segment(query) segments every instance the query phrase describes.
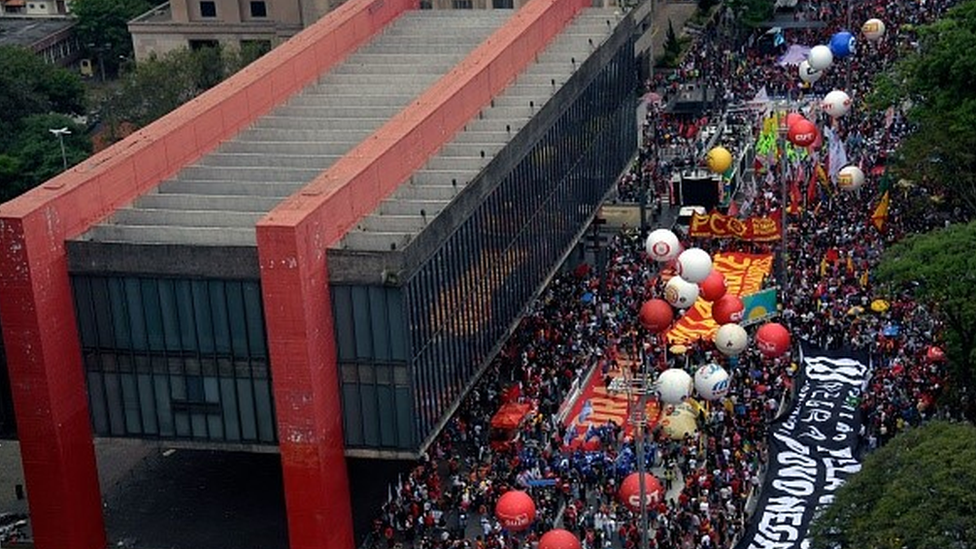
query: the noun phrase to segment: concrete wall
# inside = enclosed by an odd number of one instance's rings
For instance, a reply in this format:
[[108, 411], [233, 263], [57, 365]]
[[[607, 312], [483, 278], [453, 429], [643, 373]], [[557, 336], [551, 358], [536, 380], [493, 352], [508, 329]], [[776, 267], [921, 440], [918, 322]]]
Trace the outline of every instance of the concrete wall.
[[[33, 531], [38, 549], [101, 549], [106, 543], [77, 327], [68, 273], [65, 243], [208, 152], [301, 89], [370, 38], [404, 10], [417, 6], [413, 0], [351, 0], [304, 32], [213, 89], [147, 127], [18, 198], [0, 206], [0, 314], [29, 494]], [[350, 515], [338, 513], [334, 524], [320, 521], [312, 538], [303, 531], [292, 532], [292, 547], [352, 546]], [[296, 524], [306, 524], [308, 509], [288, 509]], [[337, 483], [332, 497], [348, 504], [348, 489]], [[303, 492], [314, 484], [303, 486], [292, 477], [288, 489]], [[327, 539], [342, 540], [335, 544], [321, 543]], [[290, 494], [289, 502], [303, 497]], [[328, 530], [342, 523], [345, 529]]]

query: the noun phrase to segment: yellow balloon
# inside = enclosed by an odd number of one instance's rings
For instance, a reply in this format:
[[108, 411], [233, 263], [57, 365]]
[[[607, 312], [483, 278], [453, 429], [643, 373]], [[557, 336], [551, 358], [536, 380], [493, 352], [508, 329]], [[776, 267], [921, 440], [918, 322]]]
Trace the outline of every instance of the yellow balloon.
[[727, 171], [732, 166], [732, 156], [730, 152], [723, 147], [719, 146], [714, 148], [709, 151], [706, 157], [706, 161], [709, 168], [712, 172], [721, 174]]

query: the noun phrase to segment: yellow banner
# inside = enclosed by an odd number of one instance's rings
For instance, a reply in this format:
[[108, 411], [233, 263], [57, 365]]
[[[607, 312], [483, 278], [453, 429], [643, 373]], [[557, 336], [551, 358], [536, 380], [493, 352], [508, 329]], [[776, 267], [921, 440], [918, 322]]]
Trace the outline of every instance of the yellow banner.
[[[721, 272], [726, 277], [727, 293], [738, 296], [751, 294], [761, 290], [764, 278], [771, 273], [773, 258], [772, 254], [748, 254], [732, 252], [713, 255], [713, 268]], [[667, 333], [669, 342], [686, 344], [697, 339], [710, 339], [719, 326], [712, 317], [712, 303], [699, 298], [694, 305], [674, 325]]]

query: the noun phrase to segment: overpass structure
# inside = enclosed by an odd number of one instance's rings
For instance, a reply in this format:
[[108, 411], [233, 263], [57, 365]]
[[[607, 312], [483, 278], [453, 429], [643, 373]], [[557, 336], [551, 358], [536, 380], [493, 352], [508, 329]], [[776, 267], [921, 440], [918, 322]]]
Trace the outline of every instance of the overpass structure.
[[634, 43], [637, 33], [632, 19], [578, 0], [533, 0], [518, 10], [420, 10], [416, 0], [350, 0], [310, 28], [187, 105], [0, 208], [0, 314], [37, 548], [103, 548], [106, 540], [91, 436], [138, 437], [237, 449], [280, 451], [291, 548], [354, 547], [346, 456], [414, 458], [431, 442], [516, 324], [521, 313], [572, 248], [636, 148]]

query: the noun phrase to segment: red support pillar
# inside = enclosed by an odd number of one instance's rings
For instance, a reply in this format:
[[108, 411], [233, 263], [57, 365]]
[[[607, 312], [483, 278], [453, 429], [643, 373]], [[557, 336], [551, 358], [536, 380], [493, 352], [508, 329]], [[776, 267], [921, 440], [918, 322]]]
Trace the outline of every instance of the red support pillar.
[[0, 310], [3, 316], [2, 325], [35, 541], [37, 549], [102, 549], [107, 545], [80, 347], [61, 228], [55, 211], [41, 209], [24, 217], [0, 219]]
[[286, 226], [260, 223], [256, 228], [266, 325], [269, 344], [290, 543], [290, 549], [355, 549], [350, 494], [345, 458], [338, 371], [325, 252], [328, 243], [309, 237], [306, 224]]

